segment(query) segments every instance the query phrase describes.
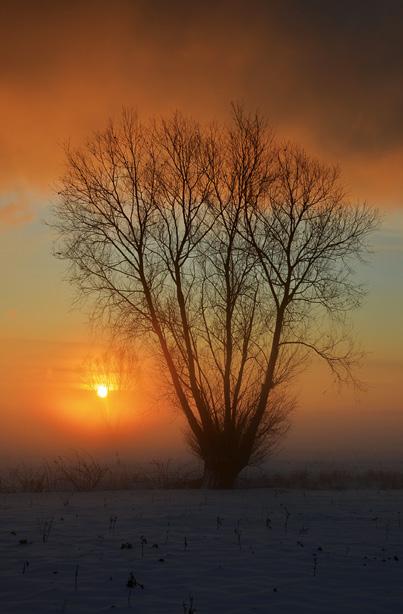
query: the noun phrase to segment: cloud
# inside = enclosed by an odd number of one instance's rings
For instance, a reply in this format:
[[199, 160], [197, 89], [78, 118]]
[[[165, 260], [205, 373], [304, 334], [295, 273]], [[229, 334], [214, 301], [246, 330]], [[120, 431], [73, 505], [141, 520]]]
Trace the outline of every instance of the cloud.
[[0, 114], [2, 126], [0, 141], [0, 189], [22, 181], [45, 191], [63, 170], [63, 143], [68, 139], [80, 143], [90, 131], [100, 127], [125, 104], [137, 107], [142, 114], [164, 113], [179, 108], [202, 119], [223, 118], [228, 115], [230, 100], [239, 100], [264, 112], [282, 134], [300, 141], [326, 160], [341, 162], [353, 194], [384, 205], [403, 205], [400, 174], [403, 163], [403, 41], [400, 30], [403, 19], [403, 4], [398, 0], [382, 3], [371, 0], [324, 2], [317, 0], [251, 0], [247, 3], [235, 0], [193, 2], [174, 0], [170, 3], [123, 0], [76, 2], [42, 0], [37, 3], [5, 0], [0, 7]]

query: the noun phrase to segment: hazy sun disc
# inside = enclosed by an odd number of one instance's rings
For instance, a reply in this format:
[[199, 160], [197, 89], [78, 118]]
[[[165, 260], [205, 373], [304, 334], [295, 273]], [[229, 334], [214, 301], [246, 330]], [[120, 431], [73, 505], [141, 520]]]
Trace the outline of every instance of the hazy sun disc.
[[97, 395], [101, 398], [106, 398], [108, 394], [108, 388], [106, 385], [102, 384], [97, 386]]

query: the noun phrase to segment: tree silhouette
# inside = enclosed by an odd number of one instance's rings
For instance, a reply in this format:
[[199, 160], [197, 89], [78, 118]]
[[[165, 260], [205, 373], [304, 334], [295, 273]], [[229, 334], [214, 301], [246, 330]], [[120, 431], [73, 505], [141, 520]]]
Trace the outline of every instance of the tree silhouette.
[[313, 159], [294, 144], [277, 142], [259, 115], [251, 115], [234, 106], [231, 125], [203, 127], [179, 114], [144, 125], [133, 112], [124, 112], [120, 122], [95, 135], [83, 149], [67, 149], [67, 169], [61, 183], [55, 221], [59, 234], [58, 256], [70, 262], [70, 279], [83, 295], [95, 296], [95, 310], [128, 336], [147, 335], [167, 370], [178, 405], [189, 423], [189, 443], [205, 464], [203, 484], [210, 487], [231, 487], [241, 469], [271, 451], [288, 429], [291, 404], [285, 385], [314, 352], [324, 359], [339, 380], [350, 376], [354, 355], [349, 339], [342, 330], [346, 315], [361, 303], [362, 289], [352, 281], [352, 263], [364, 254], [368, 235], [376, 223], [376, 213], [365, 206], [353, 206], [346, 200], [337, 170]]

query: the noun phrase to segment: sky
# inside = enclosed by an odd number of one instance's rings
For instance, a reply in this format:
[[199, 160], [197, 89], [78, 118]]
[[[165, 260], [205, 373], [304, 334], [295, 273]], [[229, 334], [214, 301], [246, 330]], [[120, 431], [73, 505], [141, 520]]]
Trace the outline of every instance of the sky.
[[63, 146], [68, 142], [78, 145], [128, 105], [145, 117], [180, 110], [201, 120], [226, 120], [233, 100], [264, 113], [279, 136], [293, 139], [326, 162], [339, 164], [351, 200], [378, 207], [382, 222], [372, 239], [372, 253], [367, 263], [357, 266], [357, 279], [369, 289], [362, 310], [353, 316], [354, 335], [367, 352], [359, 374], [363, 382], [362, 390], [335, 387], [322, 365], [314, 364], [295, 385], [298, 402], [291, 429], [279, 455], [307, 462], [315, 459], [386, 462], [403, 460], [403, 389], [402, 385], [403, 283], [403, 3], [399, 0], [322, 2], [318, 0], [181, 2], [111, 1], [2, 1], [0, 5], [0, 296], [0, 460], [48, 455], [84, 448], [95, 452], [120, 450], [123, 454], [152, 457], [182, 454], [184, 449], [182, 420], [150, 384], [150, 368], [139, 354], [131, 389], [107, 399], [112, 409], [85, 383], [85, 360], [100, 353], [103, 336], [88, 325], [89, 306], [73, 305], [74, 291], [64, 280], [64, 265], [52, 256], [53, 235], [45, 223], [64, 167]]

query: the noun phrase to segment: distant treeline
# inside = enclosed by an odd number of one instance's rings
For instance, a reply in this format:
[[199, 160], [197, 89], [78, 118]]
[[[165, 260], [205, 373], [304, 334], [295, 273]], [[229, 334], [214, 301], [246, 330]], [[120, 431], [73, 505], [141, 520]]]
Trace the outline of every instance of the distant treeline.
[[[118, 456], [114, 463], [102, 462], [87, 454], [78, 453], [73, 456], [67, 457], [60, 456], [52, 460], [48, 460], [36, 465], [21, 464], [0, 471], [0, 493], [33, 492], [84, 492], [96, 490], [120, 490], [143, 489], [183, 489], [200, 488], [202, 483], [202, 469], [200, 465], [170, 460], [154, 460], [148, 463], [134, 464], [123, 463]], [[253, 488], [320, 490], [371, 489], [381, 490], [403, 489], [403, 470], [374, 469], [356, 470], [343, 469], [274, 471], [267, 469], [245, 471], [238, 479], [237, 488]]]

